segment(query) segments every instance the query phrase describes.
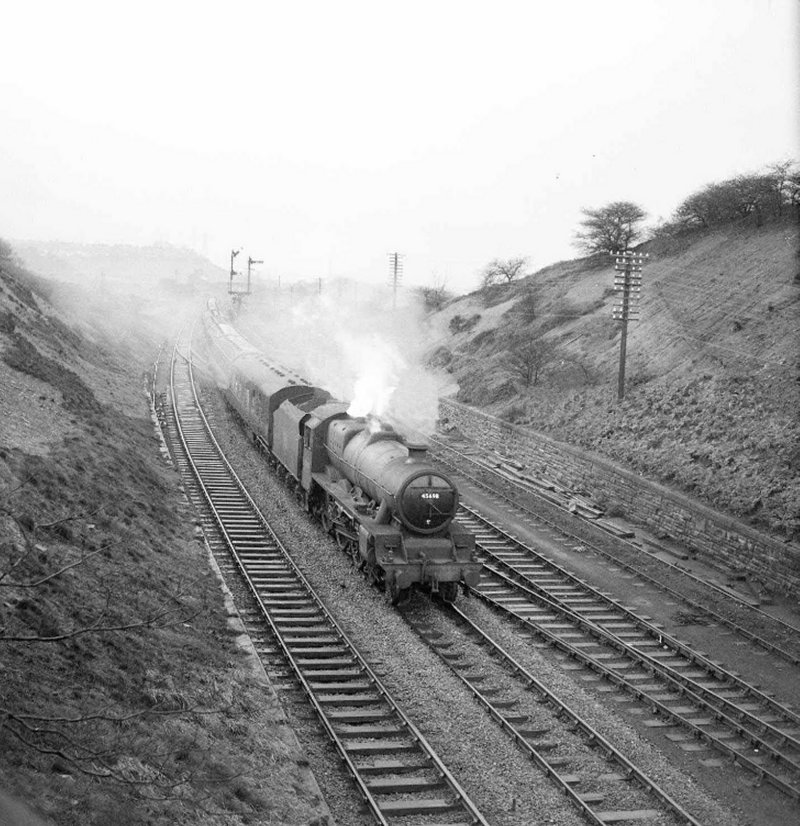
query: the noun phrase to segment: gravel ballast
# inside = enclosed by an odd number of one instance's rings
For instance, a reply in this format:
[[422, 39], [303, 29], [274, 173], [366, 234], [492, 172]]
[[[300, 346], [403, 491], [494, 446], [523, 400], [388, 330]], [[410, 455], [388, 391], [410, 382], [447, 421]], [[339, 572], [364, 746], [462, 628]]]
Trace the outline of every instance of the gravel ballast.
[[[272, 475], [216, 393], [205, 394], [212, 409], [216, 435], [257, 503], [325, 603], [397, 701], [423, 733], [490, 822], [501, 824], [525, 824], [535, 822], [567, 824], [583, 822], [554, 786], [506, 737], [461, 683], [377, 591], [354, 572], [348, 559], [300, 508], [291, 493]], [[660, 781], [671, 796], [709, 826], [743, 822], [739, 814], [719, 804], [620, 717], [576, 683], [559, 665], [520, 637], [519, 632], [476, 601], [460, 598], [460, 606], [502, 645], [644, 771]], [[339, 823], [368, 822], [345, 775], [338, 767], [338, 758], [306, 713], [294, 719], [291, 707], [286, 710], [291, 722], [303, 729], [297, 732], [332, 812]], [[431, 611], [432, 622], [445, 620]]]

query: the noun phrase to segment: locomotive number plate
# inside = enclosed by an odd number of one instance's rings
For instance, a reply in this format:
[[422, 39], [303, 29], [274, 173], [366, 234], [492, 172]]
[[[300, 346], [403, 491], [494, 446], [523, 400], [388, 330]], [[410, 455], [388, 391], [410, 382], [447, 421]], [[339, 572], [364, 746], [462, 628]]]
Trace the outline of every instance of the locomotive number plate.
[[422, 499], [438, 499], [440, 498], [440, 494], [438, 493], [422, 493], [421, 496]]

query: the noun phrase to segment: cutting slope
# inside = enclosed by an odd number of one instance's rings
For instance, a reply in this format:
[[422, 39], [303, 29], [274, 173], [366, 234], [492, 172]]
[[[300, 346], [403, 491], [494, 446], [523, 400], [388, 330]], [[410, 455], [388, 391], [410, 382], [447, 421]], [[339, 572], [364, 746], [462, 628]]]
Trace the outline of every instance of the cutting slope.
[[[797, 355], [800, 350], [800, 283], [797, 278], [797, 225], [772, 225], [762, 228], [734, 228], [641, 247], [651, 255], [644, 269], [640, 321], [629, 325], [626, 391], [623, 403], [617, 403], [620, 324], [611, 320], [614, 269], [607, 259], [584, 259], [552, 265], [509, 287], [492, 287], [453, 302], [432, 319], [435, 341], [430, 358], [452, 372], [461, 386], [459, 399], [556, 437], [597, 451], [785, 537], [796, 537], [800, 531], [800, 396]], [[537, 381], [527, 386], [512, 364], [511, 353], [526, 339], [545, 343], [549, 349]]]

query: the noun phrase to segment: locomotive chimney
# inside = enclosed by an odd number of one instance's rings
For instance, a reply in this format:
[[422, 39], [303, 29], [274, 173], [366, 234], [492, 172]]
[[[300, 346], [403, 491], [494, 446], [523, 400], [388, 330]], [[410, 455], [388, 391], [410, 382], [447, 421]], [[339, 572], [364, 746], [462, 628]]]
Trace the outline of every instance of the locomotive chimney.
[[392, 426], [373, 417], [368, 417], [367, 422], [367, 428], [369, 435], [366, 444], [370, 445], [378, 441], [387, 440], [398, 440], [398, 435]]

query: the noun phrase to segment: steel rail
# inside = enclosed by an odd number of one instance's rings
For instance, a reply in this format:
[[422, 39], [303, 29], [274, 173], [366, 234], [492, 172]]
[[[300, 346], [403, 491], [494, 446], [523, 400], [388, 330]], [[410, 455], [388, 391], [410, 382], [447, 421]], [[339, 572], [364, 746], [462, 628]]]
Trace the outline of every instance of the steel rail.
[[[663, 647], [678, 653], [691, 663], [701, 667], [712, 676], [727, 683], [726, 688], [736, 688], [795, 726], [800, 725], [800, 716], [789, 708], [674, 637], [609, 596], [601, 592], [510, 534], [494, 522], [467, 505], [462, 508], [469, 516], [465, 524], [491, 530], [512, 551], [524, 553], [528, 559], [559, 578], [562, 583], [578, 589], [594, 601], [617, 613], [624, 620], [638, 627]], [[479, 539], [478, 543], [485, 555], [523, 580], [529, 588], [555, 602], [561, 609], [570, 611], [588, 628], [599, 629], [607, 638], [612, 637], [629, 649], [628, 644], [603, 625], [582, 614], [580, 608], [573, 608], [568, 602], [535, 581], [528, 572], [521, 570], [513, 563], [501, 556]], [[655, 660], [654, 666], [677, 679], [693, 690], [716, 701], [730, 712], [750, 719], [752, 724], [784, 743], [800, 750], [800, 740], [752, 714], [690, 678]], [[644, 652], [637, 652], [639, 657], [648, 657]], [[612, 617], [603, 622], [617, 621]]]
[[[792, 723], [800, 727], [800, 715], [684, 643], [606, 594], [599, 591], [555, 562], [540, 554], [470, 506], [462, 505], [462, 510], [469, 514], [475, 524], [487, 527], [494, 532], [508, 545], [523, 552], [533, 561], [545, 567], [563, 581], [579, 589], [598, 603], [603, 604], [629, 622], [633, 623], [661, 645], [669, 648], [696, 665], [703, 668], [717, 679], [726, 681]], [[565, 600], [550, 593], [547, 588], [538, 584], [525, 572], [501, 557], [483, 543], [478, 541], [483, 553], [521, 578], [535, 591], [554, 601], [565, 609], [573, 611]], [[748, 715], [735, 704], [721, 697], [717, 699], [714, 691], [697, 684], [696, 680], [674, 673], [674, 677], [704, 696], [713, 697], [730, 712]], [[780, 731], [769, 723], [750, 715], [753, 719], [776, 737], [800, 750], [800, 740]], [[617, 638], [612, 632], [575, 611], [577, 616], [590, 627], [601, 630], [605, 635]], [[655, 662], [656, 666], [669, 674], [676, 670]], [[640, 651], [639, 656], [647, 656]]]
[[[465, 625], [474, 636], [484, 643], [508, 665], [514, 675], [524, 681], [526, 690], [534, 690], [554, 708], [559, 719], [565, 718], [588, 738], [587, 743], [592, 747], [598, 749], [622, 768], [628, 777], [636, 780], [641, 786], [652, 794], [682, 821], [693, 826], [701, 826], [699, 822], [681, 806], [664, 790], [607, 740], [582, 717], [559, 698], [487, 633], [482, 629], [456, 605], [448, 605], [444, 610], [454, 613], [461, 623]], [[547, 761], [539, 756], [546, 769], [557, 777], [558, 781], [572, 796], [576, 796], [567, 779], [559, 775]], [[587, 805], [581, 799], [580, 804]]]
[[[347, 654], [356, 665], [359, 676], [364, 676], [388, 707], [429, 764], [425, 768], [438, 774], [471, 824], [489, 825], [419, 730], [399, 708], [375, 674], [347, 638], [288, 554], [249, 495], [240, 479], [223, 455], [200, 405], [191, 368], [191, 360], [184, 357], [192, 396], [190, 403], [176, 397], [175, 367], [178, 349], [176, 344], [171, 370], [171, 392], [176, 424], [181, 446], [196, 483], [220, 535], [227, 544], [236, 563], [295, 676], [308, 698], [327, 734], [335, 746], [364, 799], [378, 823], [389, 826], [390, 822], [370, 789], [367, 778], [353, 759], [334, 724], [320, 702], [298, 659], [293, 653], [253, 577], [237, 547], [237, 543], [216, 501], [207, 472], [203, 472], [195, 460], [181, 415], [185, 404], [195, 419], [190, 426], [197, 429], [194, 435], [206, 439], [205, 450], [210, 450], [218, 466], [214, 473], [214, 484], [225, 482], [227, 496], [235, 489], [241, 501], [250, 511], [249, 515], [257, 521], [268, 540], [282, 555], [281, 561], [292, 574], [314, 604], [323, 620], [339, 639]], [[407, 822], [413, 813], [402, 812], [400, 816]]]
[[[575, 535], [541, 514], [530, 509], [519, 501], [481, 479], [467, 472], [453, 461], [436, 452], [436, 458], [452, 470], [493, 495], [499, 497], [538, 522], [543, 523], [564, 536], [573, 540], [654, 586], [678, 599], [687, 605], [719, 622], [750, 641], [793, 664], [800, 665], [800, 656], [785, 649], [703, 604], [694, 600], [632, 564], [623, 560], [586, 539]], [[783, 628], [786, 633], [796, 635], [800, 629], [750, 604], [732, 593], [704, 580], [648, 551], [608, 532], [608, 536], [638, 554], [645, 554], [650, 561], [662, 565], [702, 586], [713, 590], [724, 598], [731, 600], [769, 621]], [[483, 471], [498, 477], [505, 483], [517, 487], [512, 479], [434, 437], [430, 437], [431, 443], [460, 457]], [[524, 493], [538, 498], [554, 507], [561, 507], [549, 498], [525, 487]], [[587, 526], [603, 531], [602, 527], [586, 521]]]
[[[547, 741], [540, 748], [535, 739], [548, 733], [547, 729], [527, 731], [523, 727], [528, 715], [511, 715], [503, 710], [508, 708], [507, 701], [498, 701], [491, 699], [497, 688], [482, 689], [479, 685], [487, 680], [486, 674], [471, 675], [475, 665], [471, 662], [459, 664], [460, 656], [452, 654], [450, 639], [442, 643], [440, 630], [431, 629], [427, 620], [417, 620], [410, 610], [403, 613], [411, 627], [486, 709], [494, 720], [511, 738], [559, 787], [584, 818], [596, 826], [609, 823], [608, 812], [600, 811], [597, 804], [604, 802], [605, 794], [594, 792], [578, 792], [572, 785], [585, 779], [558, 770], [563, 763], [582, 764], [582, 756], [574, 754], [575, 743], [568, 739], [569, 757], [550, 760], [542, 753], [553, 746]], [[546, 703], [554, 709], [554, 715], [577, 739], [581, 748], [601, 754], [604, 761], [617, 764], [623, 773], [610, 779], [636, 780], [644, 794], [652, 794], [663, 807], [680, 822], [695, 826], [702, 826], [697, 820], [578, 714], [562, 701], [456, 605], [438, 605], [444, 615], [454, 614], [456, 623], [465, 626], [468, 634], [477, 639], [476, 645], [490, 648], [488, 662], [501, 661], [505, 669], [526, 692], [538, 695], [533, 699], [537, 704]], [[657, 816], [657, 812], [632, 809], [626, 802], [626, 811], [614, 811], [614, 821], [636, 820], [647, 815]], [[510, 682], [504, 682], [503, 687], [508, 689]]]
[[[649, 707], [660, 716], [671, 720], [689, 730], [693, 736], [708, 743], [733, 759], [734, 762], [749, 769], [760, 779], [766, 779], [789, 796], [797, 799], [800, 794], [796, 787], [763, 767], [761, 764], [742, 754], [723, 740], [716, 737], [641, 688], [610, 667], [606, 666], [556, 634], [543, 628], [532, 619], [516, 613], [500, 601], [478, 591], [474, 591], [476, 596], [503, 614], [512, 618], [554, 647], [560, 649], [568, 656], [624, 690]], [[714, 709], [710, 709], [717, 719], [724, 719], [724, 715]], [[519, 589], [518, 583], [508, 580], [510, 585]]]
[[[534, 620], [517, 612], [499, 599], [486, 593], [480, 586], [470, 591], [495, 609], [521, 623], [528, 629], [581, 664], [623, 689], [664, 717], [672, 720], [686, 728], [696, 737], [703, 740], [734, 759], [739, 764], [747, 767], [759, 777], [767, 780], [795, 800], [800, 796], [800, 791], [796, 786], [735, 749], [724, 740], [715, 736], [659, 699], [641, 688], [621, 674]], [[777, 761], [796, 771], [800, 769], [797, 763], [747, 729], [672, 677], [657, 668], [657, 662], [633, 649], [623, 641], [597, 627], [592, 630], [592, 624], [569, 609], [523, 585], [500, 572], [487, 568], [489, 575], [495, 577], [512, 592], [522, 593], [556, 613], [572, 621], [592, 635], [605, 640], [617, 650], [641, 662], [645, 669], [673, 687], [679, 695], [711, 713], [715, 719], [726, 725], [742, 738], [761, 748]]]

